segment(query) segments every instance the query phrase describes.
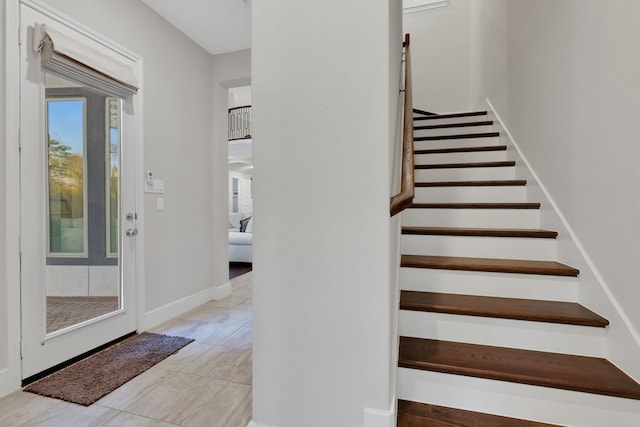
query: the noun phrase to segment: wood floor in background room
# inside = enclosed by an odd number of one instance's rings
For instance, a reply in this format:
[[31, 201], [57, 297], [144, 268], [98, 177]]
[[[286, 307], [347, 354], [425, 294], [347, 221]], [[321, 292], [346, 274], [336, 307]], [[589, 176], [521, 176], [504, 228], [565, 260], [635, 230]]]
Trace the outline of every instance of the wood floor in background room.
[[252, 271], [252, 263], [247, 263], [229, 262], [229, 278], [232, 279], [236, 277], [247, 273]]
[[152, 330], [152, 332], [195, 338], [194, 342], [122, 386], [89, 407], [85, 407], [20, 391], [0, 399], [0, 426], [89, 426], [120, 427], [124, 426], [149, 427], [189, 426], [200, 427], [245, 427], [251, 419], [252, 361], [252, 272], [232, 279], [232, 295], [222, 300], [209, 302]]

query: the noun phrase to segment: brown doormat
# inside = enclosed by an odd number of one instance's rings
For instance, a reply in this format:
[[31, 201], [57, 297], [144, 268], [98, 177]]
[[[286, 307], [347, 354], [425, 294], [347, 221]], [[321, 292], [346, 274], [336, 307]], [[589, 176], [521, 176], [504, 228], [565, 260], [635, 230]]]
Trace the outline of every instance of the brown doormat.
[[151, 367], [195, 340], [188, 338], [148, 333], [143, 333], [124, 340], [70, 366], [60, 370], [27, 386], [24, 391], [88, 406]]

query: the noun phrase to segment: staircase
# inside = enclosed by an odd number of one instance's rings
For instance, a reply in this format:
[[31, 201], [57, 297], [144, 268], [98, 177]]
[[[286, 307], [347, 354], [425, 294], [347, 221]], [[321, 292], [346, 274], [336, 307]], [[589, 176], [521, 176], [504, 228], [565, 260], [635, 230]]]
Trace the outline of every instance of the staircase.
[[517, 165], [485, 111], [444, 115], [414, 114], [415, 166], [415, 198], [412, 206], [402, 213], [399, 330], [400, 334], [398, 380], [398, 426], [537, 426], [560, 425], [599, 426], [640, 426], [640, 385], [605, 358], [608, 320], [578, 303], [580, 270], [559, 261], [556, 252], [557, 231], [539, 229], [541, 204], [527, 199], [527, 182], [516, 177]]

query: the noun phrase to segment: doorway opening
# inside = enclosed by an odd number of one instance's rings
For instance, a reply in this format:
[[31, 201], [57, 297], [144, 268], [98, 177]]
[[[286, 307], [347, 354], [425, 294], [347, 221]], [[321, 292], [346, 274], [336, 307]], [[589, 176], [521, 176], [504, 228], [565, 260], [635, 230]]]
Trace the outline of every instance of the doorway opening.
[[251, 86], [232, 87], [228, 91], [228, 155], [229, 233], [229, 279], [250, 271], [252, 267], [253, 206], [253, 196], [252, 192], [253, 178], [252, 146], [253, 142], [251, 135]]

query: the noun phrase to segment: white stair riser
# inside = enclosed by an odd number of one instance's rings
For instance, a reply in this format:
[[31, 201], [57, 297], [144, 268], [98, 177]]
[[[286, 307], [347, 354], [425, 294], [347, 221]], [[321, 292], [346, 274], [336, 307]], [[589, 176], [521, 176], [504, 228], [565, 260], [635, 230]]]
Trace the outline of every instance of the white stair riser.
[[451, 202], [470, 203], [475, 202], [479, 203], [502, 202], [526, 202], [526, 186], [471, 186], [469, 187], [419, 187], [415, 189], [414, 203], [436, 203]]
[[484, 162], [503, 161], [507, 160], [506, 150], [501, 150], [499, 151], [462, 152], [448, 153], [416, 154], [414, 158], [416, 164], [429, 164], [452, 163], [479, 162]]
[[[476, 126], [454, 127], [449, 128], [429, 129], [414, 129], [414, 136], [425, 136], [448, 135], [473, 134], [480, 133], [494, 132], [494, 127], [491, 125], [485, 125], [481, 126]], [[434, 124], [414, 124], [414, 126], [434, 126]]]
[[484, 137], [482, 138], [449, 139], [430, 140], [424, 141], [414, 141], [414, 149], [418, 150], [423, 149], [459, 148], [460, 147], [470, 147], [487, 146], [500, 145], [500, 137]]
[[[484, 121], [488, 120], [486, 115], [475, 115], [477, 116], [472, 116], [452, 118], [440, 119], [418, 120], [414, 120], [414, 126], [427, 125], [429, 126], [434, 125], [448, 124], [455, 123], [467, 123], [471, 122]], [[424, 116], [418, 115], [414, 115], [414, 117], [422, 117]]]
[[413, 235], [401, 235], [401, 254], [423, 255], [454, 256], [488, 258], [498, 258], [536, 260], [556, 260], [556, 243], [555, 239], [531, 238], [496, 237], [460, 236], [435, 236]]
[[505, 167], [464, 168], [430, 169], [415, 169], [415, 182], [421, 182], [457, 181], [478, 180], [502, 180], [515, 179], [515, 167], [510, 167]]
[[574, 302], [578, 302], [578, 279], [574, 277], [553, 276], [469, 271], [413, 268], [403, 267], [400, 271], [400, 286], [402, 290], [434, 292], [502, 297]]
[[402, 224], [406, 226], [418, 226], [465, 227], [476, 228], [480, 227], [493, 228], [497, 227], [508, 228], [538, 228], [540, 223], [540, 213], [538, 209], [415, 209], [409, 208], [402, 213]]
[[398, 383], [397, 394], [399, 399], [430, 403], [437, 405], [542, 422], [559, 425], [589, 427], [626, 427], [640, 425], [640, 402], [633, 400], [520, 384], [403, 368], [398, 368]]
[[399, 319], [399, 334], [403, 336], [485, 345], [570, 354], [595, 357], [606, 357], [606, 328], [589, 327], [507, 319], [478, 317], [461, 315], [400, 310]]

